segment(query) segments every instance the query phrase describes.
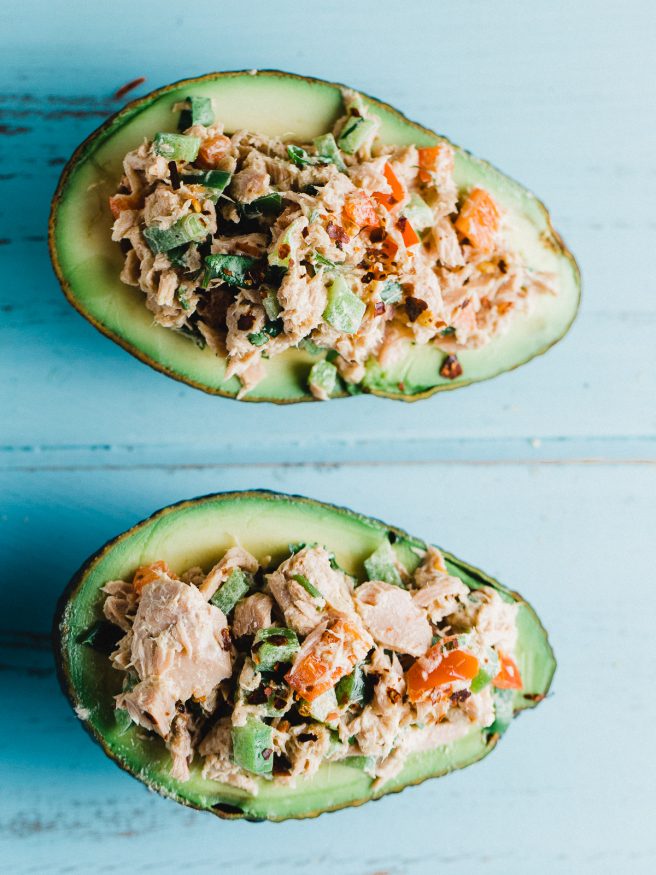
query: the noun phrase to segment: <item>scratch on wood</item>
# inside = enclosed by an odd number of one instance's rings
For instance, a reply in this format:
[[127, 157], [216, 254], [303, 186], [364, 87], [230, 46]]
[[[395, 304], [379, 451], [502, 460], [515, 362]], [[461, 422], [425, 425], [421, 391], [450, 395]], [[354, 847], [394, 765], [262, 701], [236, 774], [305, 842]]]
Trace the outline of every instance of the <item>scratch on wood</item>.
[[31, 128], [24, 126], [12, 126], [1, 124], [0, 127], [0, 135], [11, 136], [16, 136], [22, 134], [31, 132]]

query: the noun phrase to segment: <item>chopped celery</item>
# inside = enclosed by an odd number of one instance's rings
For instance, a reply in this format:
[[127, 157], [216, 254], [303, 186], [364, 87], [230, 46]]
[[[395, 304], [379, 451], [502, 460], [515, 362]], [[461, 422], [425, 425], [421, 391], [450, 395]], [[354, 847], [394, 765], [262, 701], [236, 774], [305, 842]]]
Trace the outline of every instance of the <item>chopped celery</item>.
[[221, 170], [211, 170], [202, 173], [186, 174], [182, 175], [182, 181], [188, 184], [200, 185], [207, 189], [208, 196], [210, 200], [216, 200], [225, 189], [231, 180], [231, 173]]
[[311, 355], [314, 356], [318, 355], [324, 352], [323, 348], [318, 346], [314, 341], [309, 338], [304, 338], [299, 344], [299, 346]]
[[241, 569], [236, 568], [221, 586], [210, 600], [213, 605], [219, 608], [226, 615], [233, 609], [237, 601], [246, 595], [253, 584], [253, 578]]
[[316, 149], [318, 155], [324, 158], [329, 162], [335, 164], [341, 172], [346, 170], [346, 166], [340, 154], [338, 146], [332, 133], [327, 134], [314, 138], [313, 143]]
[[271, 671], [278, 662], [290, 662], [295, 653], [299, 651], [299, 644], [297, 636], [293, 630], [282, 627], [269, 627], [258, 631], [254, 639], [253, 648], [253, 660], [258, 671]]
[[327, 305], [324, 311], [323, 316], [328, 323], [338, 331], [350, 334], [357, 331], [362, 321], [366, 308], [364, 302], [352, 292], [347, 283], [342, 276], [337, 276], [329, 286], [327, 292]]
[[276, 242], [274, 250], [268, 254], [268, 261], [270, 265], [283, 268], [288, 268], [291, 260], [295, 255], [297, 246], [296, 242], [297, 233], [306, 221], [304, 217], [299, 217], [292, 222], [288, 227], [280, 236]]
[[276, 215], [281, 212], [282, 204], [282, 196], [277, 192], [272, 192], [255, 199], [249, 203], [238, 203], [237, 206], [242, 217], [248, 219], [256, 218], [263, 215]]
[[177, 220], [170, 228], [160, 228], [156, 226], [149, 226], [144, 229], [143, 233], [151, 250], [155, 253], [167, 252], [180, 246], [192, 242], [202, 242], [209, 232], [209, 218], [200, 213], [191, 213]]
[[431, 209], [421, 197], [414, 192], [404, 210], [404, 214], [416, 230], [422, 230], [435, 224], [435, 218]]
[[248, 335], [249, 342], [254, 346], [261, 346], [267, 343], [270, 338], [278, 336], [284, 329], [284, 324], [281, 318], [275, 320], [266, 322], [261, 331], [249, 334]]
[[187, 107], [181, 110], [178, 126], [179, 130], [183, 131], [194, 125], [210, 126], [215, 122], [215, 116], [212, 107], [212, 102], [210, 98], [204, 97], [191, 96], [186, 99]]
[[358, 151], [376, 130], [376, 124], [373, 120], [364, 118], [360, 116], [348, 119], [336, 143], [340, 149], [348, 154], [353, 154]]
[[296, 574], [291, 577], [301, 585], [310, 596], [317, 599], [323, 599], [321, 592], [313, 585], [305, 575], [300, 574]]
[[319, 394], [328, 396], [334, 391], [337, 380], [337, 370], [334, 365], [324, 360], [322, 360], [313, 364], [309, 374], [308, 383], [310, 387], [316, 389]]
[[387, 281], [379, 293], [382, 301], [386, 304], [391, 304], [399, 302], [402, 297], [402, 288], [399, 282], [395, 280], [387, 280]]
[[486, 731], [490, 734], [503, 734], [510, 724], [513, 718], [514, 710], [514, 690], [494, 690], [494, 699], [495, 721]]
[[277, 293], [273, 290], [268, 290], [262, 302], [263, 307], [267, 316], [270, 321], [275, 321], [278, 317], [281, 311], [281, 308], [278, 300]]
[[167, 159], [180, 160], [189, 162], [193, 162], [197, 157], [201, 141], [199, 137], [173, 133], [159, 132], [154, 135], [153, 146], [155, 153]]
[[338, 705], [334, 687], [330, 689], [318, 696], [311, 702], [304, 703], [302, 710], [306, 714], [313, 719], [321, 723], [325, 723], [329, 725], [335, 723], [338, 717]]
[[357, 665], [352, 672], [339, 680], [335, 689], [337, 700], [340, 706], [345, 706], [349, 704], [355, 703], [359, 704], [363, 702], [365, 693], [365, 684], [364, 677], [361, 666]]
[[202, 284], [206, 288], [211, 280], [218, 279], [227, 284], [244, 288], [250, 287], [254, 284], [249, 272], [259, 263], [257, 259], [249, 256], [221, 254], [213, 254], [205, 257], [205, 272]]
[[364, 564], [368, 580], [376, 580], [399, 586], [403, 586], [402, 578], [396, 565], [396, 556], [393, 549], [388, 541], [383, 541], [380, 545], [369, 558], [365, 560]]
[[255, 774], [271, 774], [273, 766], [273, 731], [271, 726], [253, 718], [249, 718], [245, 724], [240, 726], [233, 726], [232, 733], [233, 758], [235, 763], [242, 768]]
[[486, 658], [481, 662], [478, 673], [472, 681], [470, 689], [472, 693], [477, 693], [490, 684], [499, 671], [499, 659], [496, 651], [492, 648], [487, 648]]

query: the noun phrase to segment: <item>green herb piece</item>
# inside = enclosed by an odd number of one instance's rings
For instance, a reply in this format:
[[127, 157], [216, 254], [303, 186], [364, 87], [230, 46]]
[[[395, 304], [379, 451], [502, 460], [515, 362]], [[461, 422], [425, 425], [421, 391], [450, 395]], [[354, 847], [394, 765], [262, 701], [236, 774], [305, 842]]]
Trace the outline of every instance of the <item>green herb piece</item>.
[[249, 203], [238, 203], [237, 207], [241, 216], [246, 219], [251, 219], [259, 217], [263, 215], [277, 215], [281, 212], [282, 206], [282, 197], [280, 193], [276, 192], [272, 192], [255, 199]]
[[320, 155], [315, 156], [311, 156], [306, 150], [301, 147], [293, 145], [287, 145], [287, 151], [289, 158], [297, 167], [302, 168], [309, 165], [316, 165], [332, 163], [330, 159]]
[[315, 250], [310, 257], [311, 262], [318, 266], [325, 267], [333, 271], [348, 270], [348, 266], [344, 264], [334, 262]]
[[402, 297], [402, 288], [399, 282], [395, 280], [388, 280], [380, 291], [380, 299], [386, 304], [391, 304], [399, 302]]
[[261, 775], [270, 774], [273, 768], [273, 731], [271, 726], [253, 718], [249, 718], [243, 726], [233, 726], [232, 733], [233, 761], [239, 766], [252, 773]]
[[315, 147], [318, 155], [326, 160], [324, 161], [335, 164], [341, 172], [346, 170], [346, 166], [341, 156], [338, 146], [332, 133], [330, 133], [317, 137], [312, 141]]
[[210, 603], [217, 607], [227, 616], [238, 601], [246, 595], [253, 584], [253, 578], [241, 569], [238, 568], [233, 570], [227, 579], [220, 587], [210, 600]]
[[282, 319], [278, 319], [276, 320], [266, 322], [261, 331], [259, 332], [248, 334], [248, 338], [250, 343], [255, 346], [261, 346], [267, 343], [270, 339], [279, 335], [284, 329], [284, 324]]
[[202, 285], [205, 289], [213, 279], [218, 279], [229, 285], [244, 288], [252, 287], [254, 283], [250, 273], [258, 263], [257, 259], [249, 256], [222, 254], [205, 255], [205, 270]]
[[399, 586], [403, 586], [402, 578], [396, 565], [396, 555], [392, 547], [386, 539], [380, 545], [370, 556], [364, 563], [365, 569], [367, 573], [367, 579], [380, 581]]
[[356, 332], [360, 326], [366, 309], [365, 303], [356, 295], [352, 291], [343, 277], [337, 276], [329, 286], [327, 292], [327, 305], [322, 316], [332, 327], [341, 332], [351, 334]]
[[363, 672], [361, 666], [357, 665], [350, 674], [340, 679], [335, 688], [337, 702], [343, 707], [349, 704], [359, 704], [364, 701], [365, 691], [365, 681]]
[[169, 160], [179, 160], [189, 162], [193, 162], [197, 157], [201, 142], [199, 137], [173, 133], [159, 132], [154, 135], [153, 146], [155, 153]]
[[205, 126], [209, 126], [213, 124], [215, 120], [211, 99], [206, 97], [191, 96], [186, 99], [188, 106], [181, 111], [178, 124], [178, 130], [183, 131], [196, 124]]
[[283, 627], [268, 627], [257, 632], [253, 642], [252, 657], [258, 671], [272, 671], [278, 663], [288, 663], [299, 650], [299, 644], [297, 636], [293, 630]]
[[334, 391], [337, 380], [337, 370], [334, 365], [324, 360], [322, 360], [313, 364], [309, 374], [308, 382], [309, 388], [315, 388], [319, 393], [328, 396]]
[[202, 242], [209, 233], [209, 218], [201, 213], [191, 213], [180, 218], [170, 228], [160, 228], [154, 225], [144, 228], [143, 234], [147, 241], [149, 246], [154, 253], [166, 252], [191, 242]]
[[300, 574], [296, 574], [291, 577], [297, 582], [314, 598], [323, 600], [323, 597], [321, 593], [309, 580], [305, 575]]

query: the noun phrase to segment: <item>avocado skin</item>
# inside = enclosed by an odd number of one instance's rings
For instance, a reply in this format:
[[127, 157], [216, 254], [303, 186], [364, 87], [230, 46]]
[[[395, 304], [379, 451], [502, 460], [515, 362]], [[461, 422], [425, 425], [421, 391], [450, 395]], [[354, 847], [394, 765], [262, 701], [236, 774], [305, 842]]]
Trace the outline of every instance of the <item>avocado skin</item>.
[[[53, 621], [52, 640], [59, 684], [85, 729], [111, 759], [151, 789], [179, 803], [197, 810], [210, 811], [221, 819], [243, 819], [254, 822], [312, 818], [324, 813], [362, 804], [420, 783], [432, 777], [439, 777], [456, 768], [472, 764], [487, 755], [497, 744], [501, 736], [499, 732], [487, 733], [483, 730], [484, 746], [476, 755], [461, 765], [451, 766], [439, 772], [422, 774], [400, 785], [375, 794], [370, 792], [349, 801], [323, 805], [297, 813], [284, 812], [278, 817], [274, 807], [263, 816], [243, 806], [220, 800], [208, 805], [204, 799], [197, 799], [176, 792], [176, 788], [148, 777], [144, 768], [137, 769], [114, 749], [92, 721], [81, 702], [80, 692], [73, 679], [69, 655], [71, 635], [77, 639], [83, 630], [72, 627], [70, 621], [71, 609], [89, 573], [97, 563], [144, 528], [173, 514], [179, 514], [206, 504], [237, 501], [290, 504], [344, 516], [353, 522], [376, 528], [393, 543], [426, 548], [426, 543], [409, 535], [404, 530], [348, 509], [296, 495], [290, 495], [268, 490], [253, 490], [242, 492], [215, 493], [179, 502], [161, 509], [108, 542], [88, 558], [72, 577], [58, 601]], [[527, 609], [542, 641], [546, 663], [543, 680], [538, 691], [519, 694], [514, 704], [514, 716], [524, 709], [536, 707], [548, 694], [556, 667], [556, 662], [545, 631], [533, 610], [521, 597], [478, 569], [443, 551], [446, 560], [453, 570], [467, 576], [471, 582], [492, 586]], [[91, 685], [102, 693], [102, 680], [91, 677]], [[302, 797], [303, 789], [298, 786], [288, 795]]]
[[[91, 312], [74, 287], [60, 256], [57, 235], [58, 214], [78, 164], [92, 154], [94, 149], [109, 138], [114, 127], [118, 131], [161, 97], [178, 89], [187, 89], [203, 83], [238, 77], [254, 78], [253, 71], [224, 71], [179, 81], [132, 101], [108, 119], [79, 146], [63, 169], [52, 203], [49, 221], [49, 249], [54, 270], [63, 292], [70, 304], [96, 328], [142, 362], [172, 378], [211, 394], [235, 399], [239, 387], [235, 378], [229, 386], [210, 381], [199, 373], [193, 374], [194, 367], [181, 367], [166, 360], [166, 349], [163, 356], [149, 353]], [[580, 304], [581, 289], [580, 272], [575, 259], [554, 227], [546, 207], [526, 189], [461, 147], [454, 146], [458, 154], [479, 170], [486, 169], [493, 178], [503, 179], [515, 192], [522, 191], [528, 205], [539, 214], [543, 227], [540, 245], [567, 263], [576, 292], [574, 300], [569, 303], [567, 319], [535, 349], [526, 350], [515, 359], [500, 366], [484, 364], [482, 375], [471, 375], [471, 368], [465, 367], [465, 373], [456, 380], [443, 380], [438, 371], [439, 365], [431, 361], [428, 368], [420, 363], [416, 378], [412, 373], [383, 375], [375, 367], [354, 392], [343, 389], [334, 393], [331, 398], [345, 398], [362, 392], [395, 400], [418, 401], [442, 391], [452, 391], [515, 369], [547, 351], [566, 334], [576, 317]], [[269, 388], [266, 393], [258, 395], [258, 386], [240, 400], [253, 403], [264, 401], [281, 404], [317, 401], [308, 390], [305, 379], [314, 360], [299, 362], [290, 359], [278, 392]], [[444, 137], [407, 118], [399, 111], [379, 99], [362, 94], [370, 105], [392, 117], [400, 127], [415, 131], [418, 139], [451, 142]], [[344, 85], [275, 70], [258, 70], [254, 77], [261, 79], [277, 78], [285, 82], [294, 81], [301, 85], [343, 89]], [[284, 381], [295, 383], [292, 393]], [[277, 358], [290, 357], [288, 351]]]

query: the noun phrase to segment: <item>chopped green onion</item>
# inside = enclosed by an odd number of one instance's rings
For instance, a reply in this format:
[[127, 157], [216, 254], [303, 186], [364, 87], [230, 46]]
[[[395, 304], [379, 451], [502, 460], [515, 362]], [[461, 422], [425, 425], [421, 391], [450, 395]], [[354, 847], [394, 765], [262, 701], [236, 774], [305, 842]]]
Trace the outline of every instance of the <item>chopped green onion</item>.
[[271, 774], [273, 767], [273, 731], [271, 726], [253, 718], [249, 718], [245, 724], [240, 726], [233, 726], [232, 733], [233, 758], [235, 763], [242, 768], [255, 774]]
[[376, 124], [373, 120], [364, 118], [360, 116], [351, 118], [346, 122], [337, 142], [338, 147], [348, 154], [353, 154], [359, 150], [376, 130]]
[[361, 666], [357, 665], [350, 674], [340, 679], [335, 688], [337, 701], [341, 707], [353, 703], [361, 704], [364, 700], [365, 692], [365, 681], [363, 672]]
[[346, 171], [346, 166], [340, 154], [338, 147], [332, 132], [313, 139], [313, 143], [319, 156], [323, 158], [328, 162], [335, 164], [339, 170]]
[[197, 157], [201, 142], [199, 137], [173, 133], [157, 132], [152, 143], [156, 154], [169, 159], [193, 162]]
[[308, 381], [309, 386], [317, 389], [320, 394], [328, 396], [334, 391], [337, 380], [337, 370], [334, 365], [324, 360], [313, 363], [309, 376]]
[[313, 251], [311, 255], [311, 261], [316, 265], [327, 268], [334, 271], [348, 270], [348, 266], [342, 263], [337, 263], [332, 261], [317, 251]]
[[323, 599], [321, 592], [313, 585], [305, 575], [301, 574], [296, 574], [291, 577], [297, 582], [314, 598]]
[[253, 583], [253, 578], [241, 569], [236, 568], [221, 586], [210, 600], [211, 604], [217, 607], [226, 615], [230, 613], [237, 602], [246, 595]]
[[208, 197], [213, 200], [218, 199], [219, 195], [225, 190], [231, 179], [231, 173], [221, 170], [211, 170], [204, 173], [184, 174], [181, 180], [187, 184], [201, 185], [208, 190]]
[[386, 304], [391, 304], [399, 302], [402, 297], [402, 288], [399, 282], [395, 280], [388, 280], [380, 291], [380, 299]]
[[212, 254], [205, 256], [205, 272], [202, 284], [205, 289], [211, 280], [218, 279], [229, 285], [244, 288], [252, 287], [254, 283], [250, 273], [258, 263], [257, 259], [249, 256], [224, 254]]
[[281, 311], [281, 308], [277, 297], [277, 293], [273, 290], [268, 290], [262, 302], [263, 307], [267, 316], [270, 321], [276, 321]]
[[200, 242], [205, 239], [209, 232], [210, 219], [202, 213], [191, 213], [180, 218], [169, 228], [160, 228], [156, 226], [145, 227], [143, 233], [153, 253], [167, 252], [190, 242]]
[[365, 561], [364, 564], [368, 580], [382, 581], [391, 584], [399, 586], [403, 586], [402, 578], [396, 565], [396, 555], [392, 547], [386, 539], [380, 545]]
[[213, 124], [215, 120], [215, 116], [212, 107], [212, 103], [211, 98], [192, 96], [187, 98], [186, 102], [189, 106], [181, 111], [178, 126], [179, 130], [183, 131], [196, 124], [205, 126], [209, 126]]
[[286, 663], [291, 661], [295, 653], [297, 653], [300, 647], [296, 633], [292, 630], [284, 627], [269, 627], [258, 631], [254, 639], [252, 653], [254, 662], [258, 671], [271, 671], [279, 663]]
[[350, 334], [355, 333], [359, 328], [366, 309], [365, 303], [356, 295], [350, 289], [343, 277], [337, 276], [327, 289], [327, 304], [322, 317], [334, 328], [338, 331]]
[[276, 192], [272, 192], [255, 199], [249, 203], [238, 203], [237, 207], [243, 218], [250, 219], [256, 218], [263, 215], [275, 215], [279, 214], [282, 208], [282, 197], [280, 193]]

